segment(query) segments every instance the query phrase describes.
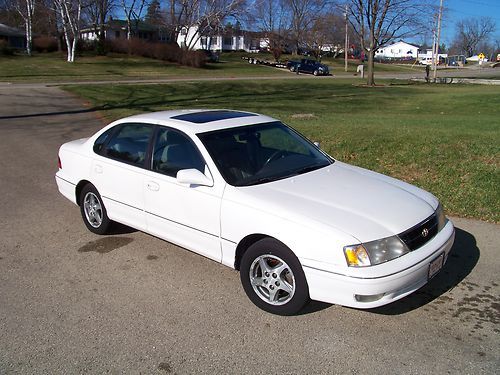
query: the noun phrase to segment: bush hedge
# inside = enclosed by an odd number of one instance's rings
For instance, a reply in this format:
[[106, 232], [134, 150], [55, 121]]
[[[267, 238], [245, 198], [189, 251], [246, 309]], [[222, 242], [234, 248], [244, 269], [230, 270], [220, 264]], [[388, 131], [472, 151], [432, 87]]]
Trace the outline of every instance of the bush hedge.
[[54, 52], [58, 50], [58, 45], [57, 40], [55, 37], [47, 36], [39, 36], [33, 39], [33, 49], [36, 51], [41, 53], [46, 52]]
[[9, 56], [14, 54], [14, 49], [8, 46], [8, 44], [6, 40], [0, 40], [0, 55]]
[[123, 39], [117, 39], [107, 42], [107, 50], [111, 52], [129, 54], [129, 55], [146, 57], [160, 60], [172, 62], [187, 66], [199, 68], [204, 67], [207, 61], [207, 56], [201, 51], [190, 51], [182, 49], [176, 44], [157, 43], [135, 38], [129, 40]]

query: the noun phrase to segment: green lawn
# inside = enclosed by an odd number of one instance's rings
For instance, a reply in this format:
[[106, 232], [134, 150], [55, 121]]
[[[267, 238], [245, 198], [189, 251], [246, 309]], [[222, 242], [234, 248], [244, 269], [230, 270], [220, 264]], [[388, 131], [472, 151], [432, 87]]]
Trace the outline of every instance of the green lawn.
[[[273, 61], [272, 55], [266, 54], [252, 54], [235, 52], [237, 53], [222, 53], [219, 63], [209, 63], [206, 68], [199, 69], [187, 67], [152, 59], [139, 57], [131, 57], [124, 55], [97, 56], [89, 55], [79, 56], [74, 63], [66, 63], [66, 55], [58, 53], [36, 54], [31, 58], [23, 55], [9, 56], [0, 56], [0, 81], [17, 82], [45, 82], [50, 83], [79, 81], [104, 81], [142, 79], [148, 80], [155, 79], [184, 78], [262, 76], [288, 76], [292, 74], [285, 70], [265, 66], [249, 64], [240, 58], [245, 55]], [[344, 63], [342, 59], [323, 59], [324, 63], [329, 65], [335, 75], [342, 74], [351, 75], [356, 72], [358, 61], [349, 61], [348, 73], [344, 73]], [[402, 66], [385, 64], [377, 64], [376, 72], [416, 72], [423, 71], [421, 67]], [[281, 60], [300, 58], [289, 55], [284, 55]]]
[[432, 192], [442, 200], [448, 214], [500, 222], [500, 106], [500, 91], [497, 87], [466, 85], [392, 85], [370, 88], [354, 85], [352, 80], [316, 80], [312, 78], [298, 81], [287, 80], [180, 83], [164, 85], [141, 85], [75, 86], [66, 89], [83, 97], [110, 120], [139, 112], [181, 108], [228, 108], [260, 112], [277, 117], [301, 131], [311, 139], [321, 141], [322, 148], [338, 159], [400, 178]]
[[125, 55], [97, 56], [88, 56], [78, 57], [74, 63], [66, 63], [64, 55], [56, 53], [38, 54], [32, 57], [22, 56], [0, 56], [0, 81], [17, 82], [49, 82], [88, 81], [104, 81], [139, 79], [148, 79], [189, 78], [213, 77], [264, 76], [290, 75], [287, 71], [269, 67], [252, 65], [230, 54], [225, 58], [224, 54], [220, 62], [208, 64], [206, 68], [197, 69], [152, 59], [139, 57], [129, 57]]

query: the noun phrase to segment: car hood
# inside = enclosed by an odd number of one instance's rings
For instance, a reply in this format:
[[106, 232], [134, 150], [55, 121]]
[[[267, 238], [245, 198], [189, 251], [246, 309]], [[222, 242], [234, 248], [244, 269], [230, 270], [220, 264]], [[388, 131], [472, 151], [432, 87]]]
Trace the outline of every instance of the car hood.
[[407, 183], [367, 170], [336, 161], [333, 165], [312, 172], [273, 182], [244, 188], [240, 190], [245, 196], [246, 203], [267, 212], [301, 223], [320, 224], [340, 230], [356, 238], [361, 242], [365, 242], [398, 234], [410, 228], [429, 217], [437, 207], [438, 201], [433, 195]]

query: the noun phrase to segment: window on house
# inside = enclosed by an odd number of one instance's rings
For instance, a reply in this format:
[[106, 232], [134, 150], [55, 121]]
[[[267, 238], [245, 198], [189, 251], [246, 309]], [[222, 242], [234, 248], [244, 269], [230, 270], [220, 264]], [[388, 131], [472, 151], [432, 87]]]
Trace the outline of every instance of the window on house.
[[224, 37], [224, 39], [223, 44], [226, 45], [232, 45], [233, 38], [231, 37]]

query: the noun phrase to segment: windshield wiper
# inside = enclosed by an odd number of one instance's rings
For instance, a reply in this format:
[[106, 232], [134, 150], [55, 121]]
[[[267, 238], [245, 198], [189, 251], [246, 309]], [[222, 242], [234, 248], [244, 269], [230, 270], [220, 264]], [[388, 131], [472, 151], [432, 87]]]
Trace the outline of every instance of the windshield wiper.
[[294, 171], [294, 175], [298, 175], [313, 171], [327, 166], [328, 164], [317, 164], [313, 165], [307, 166], [297, 170], [298, 171]]
[[244, 186], [249, 186], [254, 185], [261, 184], [274, 181], [278, 178], [268, 177], [264, 177], [254, 180]]

